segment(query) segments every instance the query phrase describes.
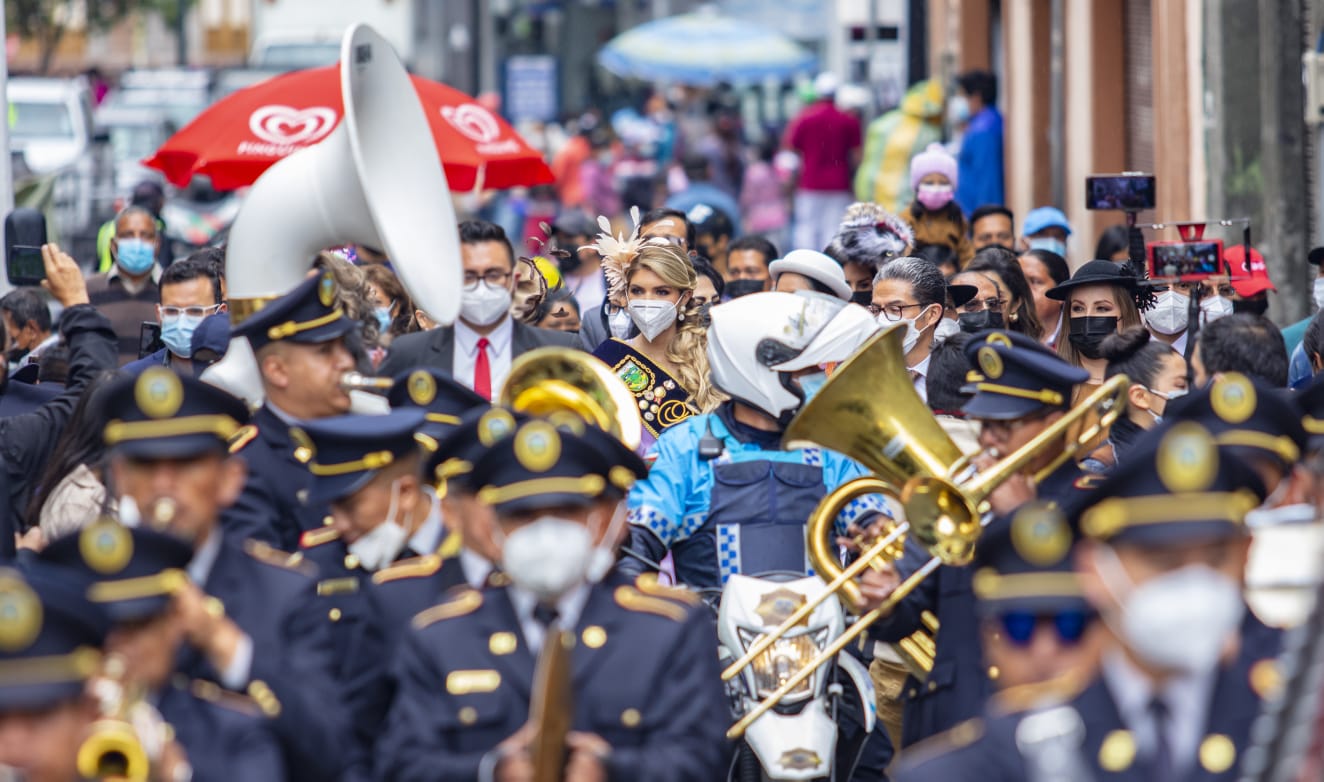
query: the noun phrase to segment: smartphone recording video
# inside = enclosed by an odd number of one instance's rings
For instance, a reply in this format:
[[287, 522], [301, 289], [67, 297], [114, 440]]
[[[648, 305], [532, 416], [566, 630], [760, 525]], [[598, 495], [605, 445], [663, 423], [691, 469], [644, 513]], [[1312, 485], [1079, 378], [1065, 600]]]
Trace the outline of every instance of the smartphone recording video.
[[1204, 240], [1193, 242], [1155, 242], [1146, 244], [1149, 263], [1149, 274], [1152, 279], [1173, 279], [1185, 282], [1200, 281], [1223, 273], [1223, 242], [1219, 240]]
[[1122, 174], [1124, 175], [1092, 176], [1086, 178], [1086, 208], [1092, 210], [1111, 210], [1132, 211], [1153, 210], [1156, 204], [1156, 180], [1153, 174]]
[[42, 256], [40, 246], [18, 245], [13, 245], [7, 265], [7, 274], [10, 284], [16, 286], [38, 286], [45, 277], [45, 266]]
[[41, 253], [41, 246], [47, 242], [47, 229], [44, 215], [36, 209], [19, 206], [5, 216], [5, 260], [7, 277], [12, 286], [38, 286], [45, 277], [45, 267]]

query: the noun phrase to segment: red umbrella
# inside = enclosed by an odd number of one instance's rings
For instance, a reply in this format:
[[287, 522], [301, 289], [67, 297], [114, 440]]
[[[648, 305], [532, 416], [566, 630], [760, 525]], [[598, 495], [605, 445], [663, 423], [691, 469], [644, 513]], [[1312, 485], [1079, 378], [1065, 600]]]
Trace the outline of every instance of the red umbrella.
[[[194, 174], [208, 175], [217, 189], [226, 190], [252, 184], [269, 167], [290, 153], [323, 140], [339, 124], [343, 109], [338, 64], [281, 75], [234, 93], [213, 105], [165, 142], [144, 164], [163, 172], [169, 181], [182, 188]], [[430, 124], [451, 190], [466, 191], [478, 186], [496, 189], [550, 183], [555, 178], [539, 152], [530, 147], [508, 124], [467, 95], [448, 86], [416, 76], [411, 77]]]

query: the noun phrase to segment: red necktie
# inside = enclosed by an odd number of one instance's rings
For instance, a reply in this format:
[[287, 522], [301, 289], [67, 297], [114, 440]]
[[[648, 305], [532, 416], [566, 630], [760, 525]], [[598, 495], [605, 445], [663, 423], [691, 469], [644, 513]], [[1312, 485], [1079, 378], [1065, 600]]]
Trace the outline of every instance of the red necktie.
[[487, 350], [490, 344], [488, 338], [482, 337], [477, 342], [477, 353], [474, 370], [473, 390], [485, 399], [491, 400], [491, 377], [490, 362]]

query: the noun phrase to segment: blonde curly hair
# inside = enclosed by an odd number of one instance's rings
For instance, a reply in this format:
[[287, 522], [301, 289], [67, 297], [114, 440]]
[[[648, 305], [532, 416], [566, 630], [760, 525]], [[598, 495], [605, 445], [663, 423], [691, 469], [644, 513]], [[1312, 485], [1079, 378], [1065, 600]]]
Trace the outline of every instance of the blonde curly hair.
[[667, 347], [667, 357], [673, 366], [679, 383], [692, 397], [700, 412], [712, 412], [726, 397], [712, 385], [706, 350], [706, 330], [700, 318], [701, 306], [694, 301], [692, 294], [697, 284], [697, 274], [687, 254], [677, 246], [663, 242], [645, 242], [639, 246], [623, 270], [623, 278], [627, 283], [639, 269], [648, 269], [668, 284], [691, 295], [679, 313], [676, 333]]

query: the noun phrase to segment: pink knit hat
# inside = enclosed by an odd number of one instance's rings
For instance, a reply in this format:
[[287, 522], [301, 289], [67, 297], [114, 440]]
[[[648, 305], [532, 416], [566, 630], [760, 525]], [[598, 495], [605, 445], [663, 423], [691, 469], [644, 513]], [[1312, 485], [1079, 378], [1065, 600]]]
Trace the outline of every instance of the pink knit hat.
[[920, 181], [923, 177], [931, 173], [941, 174], [949, 180], [954, 189], [958, 184], [957, 165], [956, 159], [946, 152], [942, 145], [938, 143], [930, 143], [924, 152], [915, 155], [912, 159], [910, 165], [910, 181], [912, 189], [917, 189]]

